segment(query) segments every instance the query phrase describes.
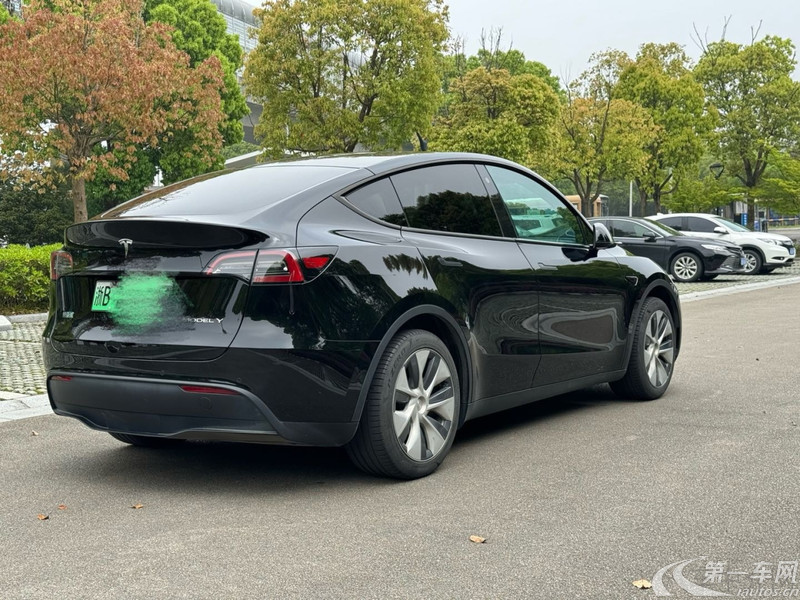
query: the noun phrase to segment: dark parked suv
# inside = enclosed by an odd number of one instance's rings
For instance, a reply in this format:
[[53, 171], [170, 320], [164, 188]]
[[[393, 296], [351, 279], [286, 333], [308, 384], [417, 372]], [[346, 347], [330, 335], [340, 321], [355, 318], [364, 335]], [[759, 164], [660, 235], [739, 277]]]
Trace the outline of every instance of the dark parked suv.
[[712, 279], [721, 274], [732, 273], [744, 273], [747, 262], [741, 247], [725, 240], [694, 237], [671, 228], [661, 223], [647, 219], [628, 217], [603, 217], [590, 219], [590, 222], [599, 222], [606, 226], [611, 232], [616, 243], [634, 254], [650, 258], [680, 282], [691, 282], [703, 279]]
[[590, 226], [552, 186], [520, 165], [487, 156], [466, 154], [422, 154], [399, 156], [351, 156], [282, 162], [203, 176], [136, 198], [94, 219], [66, 229], [64, 248], [51, 256], [52, 300], [43, 342], [52, 409], [133, 445], [164, 445], [188, 438], [346, 447], [355, 464], [368, 472], [402, 478], [427, 476], [444, 460], [458, 428], [468, 419], [601, 382], [628, 398], [655, 399], [667, 390], [682, 337], [679, 303], [673, 283], [654, 263], [616, 248], [605, 228]]

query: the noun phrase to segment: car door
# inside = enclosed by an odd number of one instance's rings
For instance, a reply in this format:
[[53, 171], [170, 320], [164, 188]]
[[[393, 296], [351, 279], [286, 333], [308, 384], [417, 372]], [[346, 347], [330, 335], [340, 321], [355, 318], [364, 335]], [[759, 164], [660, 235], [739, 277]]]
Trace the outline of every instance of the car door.
[[533, 271], [515, 241], [504, 236], [493, 203], [474, 164], [458, 163], [428, 166], [390, 175], [390, 179], [400, 199], [409, 226], [401, 230], [405, 240], [417, 246], [438, 291], [462, 320], [467, 333], [474, 364], [474, 400], [528, 390], [540, 356], [537, 328], [538, 299]]
[[[539, 289], [538, 331], [542, 357], [533, 381], [534, 387], [554, 385], [620, 369], [624, 365], [627, 331], [625, 309], [626, 299], [634, 284], [625, 277], [625, 272], [610, 253], [592, 249], [593, 233], [590, 226], [578, 215], [565, 199], [547, 185], [528, 174], [503, 166], [487, 165], [486, 169], [497, 194], [510, 215], [517, 243], [534, 271]], [[528, 221], [540, 221], [536, 228], [528, 228]]]
[[668, 268], [667, 262], [668, 246], [664, 237], [653, 230], [637, 222], [624, 219], [611, 219], [611, 231], [615, 241], [635, 255], [642, 256], [649, 258], [664, 269]]

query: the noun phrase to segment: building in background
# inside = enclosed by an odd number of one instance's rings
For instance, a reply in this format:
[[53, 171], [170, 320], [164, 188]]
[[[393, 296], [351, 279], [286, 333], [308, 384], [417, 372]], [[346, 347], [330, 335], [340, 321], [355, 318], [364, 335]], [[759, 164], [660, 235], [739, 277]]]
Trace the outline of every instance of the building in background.
[[0, 0], [0, 3], [9, 13], [18, 15], [21, 14], [22, 4], [22, 0]]
[[[258, 40], [253, 36], [257, 27], [257, 22], [253, 14], [254, 7], [243, 0], [212, 0], [220, 13], [226, 20], [228, 33], [238, 35], [240, 45], [244, 51], [245, 55], [255, 48]], [[250, 114], [244, 117], [242, 121], [244, 128], [244, 141], [255, 144], [254, 128], [262, 112], [262, 106], [246, 98], [247, 104], [250, 110]]]

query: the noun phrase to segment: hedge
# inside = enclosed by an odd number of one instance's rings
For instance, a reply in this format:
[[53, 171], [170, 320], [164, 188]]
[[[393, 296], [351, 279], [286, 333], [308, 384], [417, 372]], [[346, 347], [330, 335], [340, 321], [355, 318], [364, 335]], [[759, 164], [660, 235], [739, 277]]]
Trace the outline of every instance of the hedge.
[[48, 307], [48, 294], [50, 278], [49, 273], [49, 264], [51, 252], [60, 248], [60, 244], [45, 246], [39, 246], [31, 248], [20, 245], [10, 245], [5, 248], [0, 248], [0, 314], [6, 315], [30, 312], [45, 312]]

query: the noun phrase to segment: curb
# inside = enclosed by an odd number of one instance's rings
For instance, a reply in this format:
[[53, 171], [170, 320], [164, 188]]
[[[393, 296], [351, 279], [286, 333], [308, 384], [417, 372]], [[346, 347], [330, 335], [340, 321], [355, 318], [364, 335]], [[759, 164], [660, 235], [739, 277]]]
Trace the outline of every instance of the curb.
[[4, 331], [8, 331], [12, 329], [13, 327], [11, 322], [5, 317], [1, 315], [0, 316], [0, 332]]
[[47, 394], [18, 398], [0, 402], [0, 423], [10, 421], [53, 414]]
[[800, 276], [794, 276], [772, 281], [760, 282], [738, 285], [718, 289], [696, 292], [692, 292], [684, 295], [680, 295], [680, 300], [681, 304], [698, 300], [710, 297], [723, 296], [737, 293], [744, 292], [800, 283]]
[[[5, 318], [11, 323], [23, 323], [43, 321], [47, 319], [48, 313], [35, 313], [33, 314], [13, 315]], [[0, 316], [0, 319], [4, 318]]]

